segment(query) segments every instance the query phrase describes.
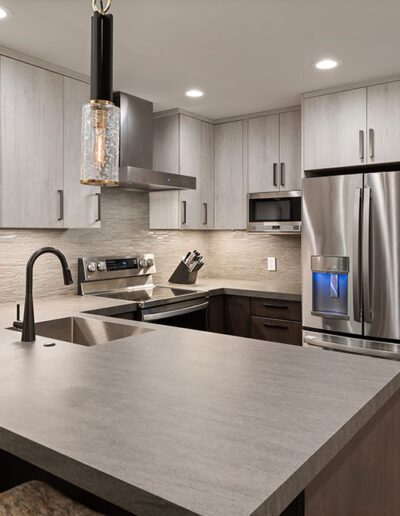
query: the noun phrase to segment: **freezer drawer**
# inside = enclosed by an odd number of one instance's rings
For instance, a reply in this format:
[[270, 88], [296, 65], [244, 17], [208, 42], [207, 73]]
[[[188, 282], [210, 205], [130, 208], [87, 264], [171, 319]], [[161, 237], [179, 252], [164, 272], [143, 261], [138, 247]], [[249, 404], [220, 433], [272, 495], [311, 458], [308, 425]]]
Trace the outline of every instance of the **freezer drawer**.
[[316, 349], [350, 353], [394, 360], [400, 360], [400, 344], [361, 339], [321, 333], [303, 330], [303, 346]]

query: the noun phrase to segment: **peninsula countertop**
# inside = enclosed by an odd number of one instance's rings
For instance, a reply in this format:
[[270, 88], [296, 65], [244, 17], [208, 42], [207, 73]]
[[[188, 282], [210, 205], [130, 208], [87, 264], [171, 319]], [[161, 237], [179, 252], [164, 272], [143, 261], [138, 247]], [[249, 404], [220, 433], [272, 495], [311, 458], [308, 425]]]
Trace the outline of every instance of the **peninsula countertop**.
[[[400, 387], [400, 363], [383, 360], [315, 350], [242, 338], [128, 321], [117, 322], [155, 330], [133, 338], [87, 347], [57, 341], [54, 347], [42, 346], [48, 340], [40, 337], [33, 344], [20, 343], [20, 334], [4, 328], [12, 322], [15, 305], [0, 305], [0, 444], [1, 448], [138, 515], [176, 514], [241, 515], [259, 514], [276, 516], [299, 494]], [[64, 296], [35, 301], [37, 320], [66, 316], [89, 310], [126, 303], [104, 298]]]

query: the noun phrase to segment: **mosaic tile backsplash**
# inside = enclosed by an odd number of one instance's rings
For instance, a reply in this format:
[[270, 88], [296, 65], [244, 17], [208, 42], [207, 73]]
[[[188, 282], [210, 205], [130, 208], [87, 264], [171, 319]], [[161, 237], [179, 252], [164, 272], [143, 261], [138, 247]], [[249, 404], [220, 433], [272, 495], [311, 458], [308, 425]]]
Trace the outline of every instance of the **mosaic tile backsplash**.
[[[81, 256], [109, 254], [137, 254], [151, 252], [155, 254], [158, 273], [154, 280], [159, 283], [167, 281], [179, 260], [189, 249], [198, 249], [204, 256], [206, 263], [200, 274], [204, 277], [221, 277], [247, 279], [271, 278], [300, 283], [300, 237], [284, 237], [247, 234], [245, 231], [154, 231], [149, 229], [149, 203], [148, 194], [106, 188], [102, 196], [102, 229], [40, 230], [0, 230], [0, 302], [20, 301], [24, 298], [25, 280], [25, 266], [28, 258], [37, 249], [44, 246], [53, 246], [60, 249], [66, 255], [75, 281], [77, 277], [77, 259]], [[34, 296], [39, 297], [62, 294], [76, 294], [76, 283], [70, 287], [64, 287], [60, 265], [56, 256], [44, 255], [36, 261], [34, 273]], [[266, 256], [277, 256], [278, 271], [268, 272], [266, 266]]]

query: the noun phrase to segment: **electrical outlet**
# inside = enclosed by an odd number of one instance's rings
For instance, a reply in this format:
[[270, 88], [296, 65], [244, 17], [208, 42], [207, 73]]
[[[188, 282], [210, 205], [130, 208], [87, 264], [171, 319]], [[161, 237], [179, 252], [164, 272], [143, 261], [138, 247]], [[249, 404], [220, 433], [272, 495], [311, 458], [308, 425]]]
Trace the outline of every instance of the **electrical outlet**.
[[268, 257], [267, 260], [267, 265], [268, 271], [275, 271], [277, 270], [276, 257]]

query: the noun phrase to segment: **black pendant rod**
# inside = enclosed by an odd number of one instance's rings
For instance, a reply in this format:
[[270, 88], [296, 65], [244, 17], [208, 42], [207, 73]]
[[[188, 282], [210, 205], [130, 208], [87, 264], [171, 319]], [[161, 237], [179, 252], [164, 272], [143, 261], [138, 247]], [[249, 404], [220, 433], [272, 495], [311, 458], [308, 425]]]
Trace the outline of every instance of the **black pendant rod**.
[[112, 102], [113, 98], [113, 16], [110, 14], [104, 15], [98, 12], [94, 12], [91, 25], [92, 44], [91, 51], [91, 100], [103, 100]]

